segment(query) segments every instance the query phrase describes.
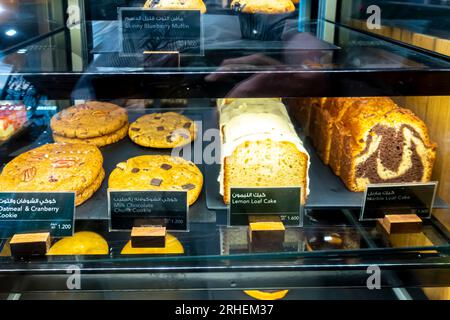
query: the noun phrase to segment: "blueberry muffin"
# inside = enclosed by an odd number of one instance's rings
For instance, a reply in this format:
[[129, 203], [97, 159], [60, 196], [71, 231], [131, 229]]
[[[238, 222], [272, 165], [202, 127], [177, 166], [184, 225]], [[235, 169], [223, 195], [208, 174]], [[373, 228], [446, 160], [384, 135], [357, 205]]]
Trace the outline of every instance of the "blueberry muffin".
[[242, 37], [247, 39], [262, 40], [280, 40], [283, 32], [285, 21], [291, 16], [295, 10], [295, 7], [291, 0], [233, 0], [230, 8], [238, 14], [241, 28]]

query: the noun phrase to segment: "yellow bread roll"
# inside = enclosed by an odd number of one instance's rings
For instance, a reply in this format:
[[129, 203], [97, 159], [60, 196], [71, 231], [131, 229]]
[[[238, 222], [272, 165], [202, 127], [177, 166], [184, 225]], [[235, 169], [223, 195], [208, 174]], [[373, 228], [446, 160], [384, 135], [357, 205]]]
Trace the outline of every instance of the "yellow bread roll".
[[245, 290], [244, 293], [255, 299], [260, 300], [277, 300], [282, 299], [286, 296], [289, 291], [290, 290], [284, 290], [269, 292], [270, 291], [250, 290]]
[[55, 243], [50, 249], [47, 255], [107, 255], [109, 252], [109, 248], [108, 244], [105, 239], [99, 235], [93, 232], [83, 231], [75, 233], [72, 237], [64, 238]]

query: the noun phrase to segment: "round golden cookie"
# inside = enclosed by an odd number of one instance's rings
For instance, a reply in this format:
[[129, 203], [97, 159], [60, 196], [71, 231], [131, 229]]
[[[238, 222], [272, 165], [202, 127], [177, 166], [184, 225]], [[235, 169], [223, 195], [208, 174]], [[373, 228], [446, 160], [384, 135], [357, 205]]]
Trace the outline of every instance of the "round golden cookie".
[[53, 245], [50, 249], [47, 255], [107, 255], [109, 252], [109, 248], [108, 244], [104, 238], [96, 233], [87, 231], [84, 231], [75, 233], [72, 237], [67, 237], [60, 240]]
[[251, 290], [245, 290], [244, 293], [255, 299], [260, 300], [277, 300], [281, 299], [285, 297], [289, 291], [288, 290], [272, 291]]
[[184, 250], [183, 246], [176, 237], [170, 234], [166, 234], [166, 246], [163, 248], [133, 248], [130, 241], [124, 246], [121, 252], [122, 255], [147, 254], [183, 254]]
[[197, 199], [201, 191], [203, 183], [203, 177], [201, 172], [195, 164], [182, 158], [163, 155], [147, 155], [132, 158], [118, 164], [109, 177], [109, 188], [116, 190], [149, 190], [172, 191], [187, 191], [187, 195], [188, 205], [192, 205]]
[[82, 203], [88, 194], [92, 195], [93, 192], [88, 192], [86, 189], [90, 187], [93, 191], [98, 183], [99, 176], [103, 180], [101, 175], [103, 160], [103, 156], [97, 147], [86, 144], [47, 144], [19, 155], [7, 164], [4, 168], [0, 176], [0, 191], [75, 191], [81, 198], [76, 200], [77, 203]]
[[82, 204], [87, 200], [92, 197], [93, 194], [98, 190], [102, 183], [105, 177], [105, 172], [103, 168], [102, 168], [99, 174], [92, 184], [90, 185], [80, 192], [77, 192], [76, 196], [75, 205], [78, 206]]
[[54, 134], [69, 138], [77, 138], [81, 139], [92, 138], [107, 135], [117, 131], [123, 127], [128, 123], [128, 116], [126, 110], [114, 104], [103, 102], [92, 101], [73, 106], [63, 110], [52, 117], [50, 125]]
[[128, 124], [127, 124], [121, 128], [117, 131], [107, 135], [91, 138], [82, 139], [74, 138], [69, 138], [53, 134], [53, 138], [55, 142], [64, 143], [85, 143], [93, 145], [100, 147], [118, 142], [126, 136], [128, 132]]
[[168, 112], [164, 113], [155, 113], [146, 115], [139, 118], [129, 126], [129, 135], [132, 141], [139, 145], [146, 147], [159, 148], [173, 148], [185, 145], [196, 139], [197, 129], [194, 121], [180, 114], [173, 112]]
[[206, 13], [207, 7], [202, 0], [147, 0], [144, 5], [144, 8], [148, 8], [171, 9], [194, 9], [199, 10], [203, 13]]

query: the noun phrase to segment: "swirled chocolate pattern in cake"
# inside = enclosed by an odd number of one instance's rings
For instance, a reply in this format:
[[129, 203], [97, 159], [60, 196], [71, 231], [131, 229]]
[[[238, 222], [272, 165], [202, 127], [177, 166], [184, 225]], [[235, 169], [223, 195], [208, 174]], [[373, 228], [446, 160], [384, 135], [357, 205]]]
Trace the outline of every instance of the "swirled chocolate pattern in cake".
[[393, 127], [384, 126], [379, 124], [373, 127], [367, 139], [366, 148], [357, 156], [356, 178], [365, 178], [369, 179], [370, 183], [387, 183], [406, 182], [421, 181], [424, 174], [424, 167], [420, 156], [426, 148], [425, 144], [417, 131], [411, 125], [403, 124], [397, 129]]
[[368, 184], [381, 183], [426, 182], [431, 180], [437, 145], [430, 140], [426, 124], [410, 110], [400, 107], [387, 97], [362, 98], [328, 98], [320, 100], [320, 104], [311, 115], [311, 120], [315, 119], [310, 131], [314, 144], [325, 164], [329, 164], [335, 174], [341, 178], [350, 191], [361, 192], [365, 190]]

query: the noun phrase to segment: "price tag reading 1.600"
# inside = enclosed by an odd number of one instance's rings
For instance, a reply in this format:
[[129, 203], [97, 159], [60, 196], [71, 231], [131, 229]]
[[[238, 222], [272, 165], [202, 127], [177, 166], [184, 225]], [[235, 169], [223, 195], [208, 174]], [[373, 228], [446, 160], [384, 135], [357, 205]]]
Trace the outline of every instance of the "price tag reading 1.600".
[[296, 215], [298, 216], [290, 215], [281, 215], [280, 217], [282, 221], [292, 222], [294, 221], [299, 222], [300, 220], [300, 216]]

